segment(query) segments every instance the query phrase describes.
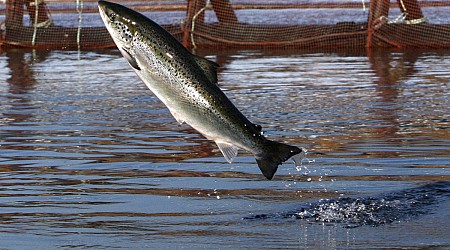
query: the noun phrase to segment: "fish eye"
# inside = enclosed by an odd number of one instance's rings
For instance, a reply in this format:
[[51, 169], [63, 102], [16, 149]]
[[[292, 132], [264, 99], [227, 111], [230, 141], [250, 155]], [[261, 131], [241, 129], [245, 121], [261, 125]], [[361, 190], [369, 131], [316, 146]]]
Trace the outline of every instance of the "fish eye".
[[107, 16], [111, 19], [115, 19], [116, 15], [117, 14], [113, 11], [109, 9], [107, 9], [106, 12]]

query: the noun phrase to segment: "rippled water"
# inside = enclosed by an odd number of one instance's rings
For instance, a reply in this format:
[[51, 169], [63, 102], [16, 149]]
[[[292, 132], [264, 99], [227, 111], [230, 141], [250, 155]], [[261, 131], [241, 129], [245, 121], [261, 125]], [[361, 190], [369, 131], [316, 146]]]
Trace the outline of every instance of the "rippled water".
[[167, 110], [144, 86], [116, 51], [77, 52], [73, 51], [37, 51], [7, 50], [0, 57], [0, 248], [96, 248], [100, 249], [125, 248], [299, 248], [424, 247], [450, 247], [450, 194], [450, 140], [449, 121], [450, 53], [445, 51], [341, 51], [328, 53], [308, 51], [202, 51], [198, 53], [222, 64], [219, 74], [221, 88], [249, 119], [262, 125], [268, 138], [307, 148], [308, 156], [300, 170], [290, 162], [281, 166], [273, 181], [264, 180], [252, 156], [242, 151], [233, 164], [226, 163], [214, 143], [206, 140], [186, 125], [178, 125]]

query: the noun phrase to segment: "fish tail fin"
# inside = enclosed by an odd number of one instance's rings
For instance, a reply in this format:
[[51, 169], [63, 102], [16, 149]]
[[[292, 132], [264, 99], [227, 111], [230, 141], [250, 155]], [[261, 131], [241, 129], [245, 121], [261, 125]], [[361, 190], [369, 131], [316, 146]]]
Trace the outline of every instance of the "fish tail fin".
[[277, 142], [268, 140], [264, 148], [264, 152], [255, 156], [258, 165], [262, 173], [267, 179], [271, 180], [277, 170], [279, 165], [293, 156], [302, 152], [302, 149], [282, 143]]

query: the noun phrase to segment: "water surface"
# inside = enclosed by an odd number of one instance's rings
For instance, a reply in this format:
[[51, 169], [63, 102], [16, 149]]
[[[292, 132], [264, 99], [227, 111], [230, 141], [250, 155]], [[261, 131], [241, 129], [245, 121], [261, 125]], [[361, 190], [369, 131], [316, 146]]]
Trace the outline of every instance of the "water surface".
[[222, 65], [219, 71], [219, 84], [226, 94], [251, 121], [262, 125], [268, 138], [307, 148], [308, 154], [300, 170], [291, 163], [281, 165], [273, 181], [265, 181], [251, 155], [241, 151], [232, 165], [225, 161], [214, 143], [206, 140], [188, 126], [177, 124], [165, 107], [140, 81], [117, 51], [40, 51], [6, 50], [0, 57], [0, 248], [42, 249], [55, 248], [199, 248], [358, 248], [370, 246], [383, 248], [398, 247], [450, 247], [449, 233], [450, 181], [449, 119], [450, 53], [442, 51], [336, 51], [327, 53], [311, 51], [197, 51]]

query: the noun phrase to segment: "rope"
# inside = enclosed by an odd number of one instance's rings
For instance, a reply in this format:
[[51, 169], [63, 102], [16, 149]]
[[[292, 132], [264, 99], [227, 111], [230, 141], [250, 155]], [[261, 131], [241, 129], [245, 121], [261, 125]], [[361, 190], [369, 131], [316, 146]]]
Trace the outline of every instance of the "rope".
[[[44, 3], [43, 0], [35, 0], [34, 2], [30, 2], [29, 5], [35, 7], [35, 14], [33, 23], [33, 27], [32, 46], [34, 47], [36, 43], [37, 33], [37, 29], [40, 28], [46, 28], [51, 26], [52, 24], [52, 18], [51, 16], [48, 8]], [[42, 22], [38, 22], [39, 18], [39, 5], [42, 5], [40, 4], [44, 4], [45, 12], [46, 12], [47, 16], [47, 20], [46, 20]]]
[[[408, 16], [407, 10], [404, 4], [403, 0], [400, 0], [400, 4], [403, 10], [403, 14], [401, 15], [401, 19], [402, 19], [405, 24], [414, 24], [427, 23], [429, 22], [427, 18], [424, 16], [421, 18], [410, 20], [406, 20], [407, 14]], [[400, 19], [400, 17], [397, 18], [392, 21], [397, 21], [397, 19]]]
[[404, 12], [402, 13], [397, 17], [393, 19], [388, 21], [388, 24], [390, 24], [404, 22], [408, 13]]
[[[44, 2], [44, 0], [38, 0], [34, 2], [32, 2], [31, 1], [30, 6], [36, 6], [37, 9], [39, 6], [39, 5], [43, 4], [43, 7], [46, 9], [44, 10], [47, 15], [47, 20], [40, 22], [34, 25], [37, 26], [39, 28], [47, 28], [51, 26], [52, 24], [52, 19], [51, 14], [48, 7]], [[35, 5], [38, 4], [38, 6]]]
[[77, 44], [78, 50], [79, 52], [81, 45], [80, 47], [81, 37], [81, 31], [82, 17], [83, 1], [81, 0], [77, 0], [76, 5], [76, 9], [78, 13], [78, 21], [77, 38]]
[[425, 16], [424, 17], [417, 19], [409, 20], [405, 20], [404, 23], [407, 24], [415, 24], [428, 23], [429, 21]]
[[364, 0], [362, 0], [363, 11], [363, 15], [365, 15], [366, 9], [365, 3]]
[[34, 5], [35, 3], [35, 12], [34, 25], [33, 25], [34, 27], [32, 39], [32, 44], [33, 48], [35, 46], [37, 31], [38, 15], [39, 13], [38, 0], [35, 0]]
[[201, 9], [193, 16], [191, 26], [191, 34], [190, 32], [192, 47], [193, 45], [193, 49], [195, 49], [197, 48], [195, 43], [194, 36], [194, 32], [196, 20], [199, 15], [206, 10], [210, 2], [210, 0], [207, 0], [204, 7]]
[[403, 2], [403, 0], [400, 0], [400, 3], [402, 8], [404, 12], [407, 12], [407, 10]]

